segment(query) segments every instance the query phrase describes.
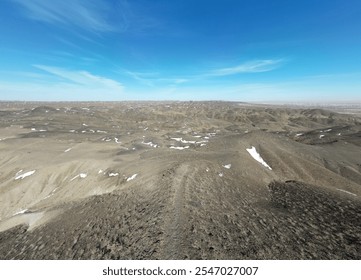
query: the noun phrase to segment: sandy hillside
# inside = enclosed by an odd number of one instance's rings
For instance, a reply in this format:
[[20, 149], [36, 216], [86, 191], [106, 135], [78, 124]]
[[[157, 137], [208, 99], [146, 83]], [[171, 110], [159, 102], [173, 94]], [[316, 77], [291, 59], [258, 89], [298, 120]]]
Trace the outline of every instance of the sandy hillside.
[[5, 259], [361, 259], [361, 125], [360, 112], [343, 114], [324, 109], [292, 108], [223, 102], [146, 102], [98, 103], [0, 103], [0, 258]]

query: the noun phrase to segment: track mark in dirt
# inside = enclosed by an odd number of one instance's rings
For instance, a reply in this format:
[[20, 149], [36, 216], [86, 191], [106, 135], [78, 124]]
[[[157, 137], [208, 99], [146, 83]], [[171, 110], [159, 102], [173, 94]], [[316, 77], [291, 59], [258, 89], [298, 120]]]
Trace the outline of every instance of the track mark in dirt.
[[189, 166], [183, 164], [177, 168], [172, 183], [171, 189], [174, 193], [170, 203], [170, 208], [166, 224], [165, 232], [164, 249], [164, 253], [163, 254], [165, 259], [183, 259], [182, 248], [184, 248], [183, 240], [184, 228], [185, 221], [184, 220], [184, 195], [187, 184], [186, 184]]

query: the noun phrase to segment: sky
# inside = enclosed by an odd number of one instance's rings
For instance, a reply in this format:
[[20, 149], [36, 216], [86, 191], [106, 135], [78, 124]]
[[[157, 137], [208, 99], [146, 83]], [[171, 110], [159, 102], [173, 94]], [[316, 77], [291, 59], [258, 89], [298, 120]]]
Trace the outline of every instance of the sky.
[[0, 0], [0, 100], [51, 101], [111, 101], [134, 100], [221, 100], [255, 102], [361, 102], [361, 2], [357, 0], [306, 0], [300, 1], [280, 0], [76, 0]]

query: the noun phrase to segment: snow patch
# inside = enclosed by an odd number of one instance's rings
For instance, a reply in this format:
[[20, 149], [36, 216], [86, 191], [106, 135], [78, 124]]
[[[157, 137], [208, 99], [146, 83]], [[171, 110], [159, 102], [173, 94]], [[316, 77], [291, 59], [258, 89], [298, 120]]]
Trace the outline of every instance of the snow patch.
[[117, 144], [121, 144], [121, 143], [118, 138], [115, 137], [115, 141]]
[[156, 148], [158, 147], [158, 145], [151, 142], [146, 142], [142, 141], [142, 144], [147, 145], [151, 147]]
[[223, 165], [224, 168], [229, 169], [231, 168], [231, 164], [230, 164]]
[[24, 209], [22, 210], [21, 210], [13, 214], [13, 216], [15, 216], [21, 214], [22, 214], [28, 211], [28, 209]]
[[119, 175], [119, 173], [109, 173], [109, 177], [114, 177]]
[[77, 175], [70, 180], [70, 182], [76, 179], [76, 178], [80, 178], [79, 177], [83, 179], [87, 177], [87, 173], [81, 173]]
[[15, 178], [15, 180], [21, 179], [25, 179], [23, 178], [30, 176], [34, 174], [36, 170], [31, 170], [33, 171], [29, 171], [23, 174], [19, 175], [18, 174]]
[[132, 180], [135, 179], [138, 174], [133, 174], [132, 176], [127, 178], [127, 180], [126, 178], [127, 182]]
[[272, 170], [272, 169], [263, 159], [257, 151], [255, 147], [253, 145], [252, 148], [248, 149], [246, 149], [249, 154], [257, 161], [266, 167], [270, 170]]
[[218, 174], [220, 176], [218, 177], [223, 177], [224, 175], [222, 172]]
[[73, 149], [71, 148], [69, 148], [65, 150], [64, 153], [66, 153], [70, 151], [71, 150]]
[[336, 189], [342, 192], [344, 192], [351, 195], [356, 196], [357, 196], [357, 195], [351, 192], [341, 189]]
[[182, 150], [190, 148], [188, 147], [190, 146], [180, 147], [171, 146], [170, 149]]
[[298, 133], [294, 136], [298, 137], [303, 135], [303, 133]]
[[321, 139], [326, 135], [320, 135], [319, 138]]

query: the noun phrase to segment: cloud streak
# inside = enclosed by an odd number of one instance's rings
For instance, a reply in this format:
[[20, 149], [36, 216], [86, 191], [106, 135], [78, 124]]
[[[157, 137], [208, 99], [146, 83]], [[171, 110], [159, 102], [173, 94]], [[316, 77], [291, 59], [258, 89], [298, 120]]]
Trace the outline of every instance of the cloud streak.
[[216, 69], [206, 74], [206, 76], [212, 77], [233, 75], [245, 73], [255, 73], [268, 72], [276, 69], [280, 67], [284, 61], [283, 59], [269, 59], [267, 60], [257, 60], [249, 61], [239, 65], [233, 67]]
[[177, 77], [161, 77], [159, 73], [147, 73], [135, 72], [127, 70], [123, 71], [120, 73], [124, 72], [124, 73], [140, 83], [150, 87], [155, 87], [158, 85], [164, 85], [173, 86], [188, 82], [189, 80], [185, 78]]
[[73, 26], [90, 31], [97, 32], [105, 32], [114, 31], [114, 29], [107, 20], [106, 14], [111, 10], [109, 6], [105, 1], [99, 0], [72, 0], [71, 2], [62, 0], [53, 0], [49, 1], [43, 0], [33, 0], [29, 1], [19, 0], [12, 0], [21, 6], [28, 17], [34, 20], [55, 24], [60, 24], [69, 26]]
[[45, 71], [47, 75], [29, 72], [24, 73], [32, 79], [27, 81], [0, 81], [0, 99], [7, 100], [38, 100], [105, 100], [121, 100], [125, 98], [123, 85], [117, 81], [104, 77], [95, 75], [85, 71], [72, 71], [62, 68], [43, 65], [33, 65], [38, 69]]
[[99, 76], [94, 75], [86, 71], [71, 71], [61, 68], [43, 65], [33, 65], [37, 68], [64, 79], [73, 83], [77, 84], [86, 88], [94, 88], [108, 90], [112, 90], [120, 93], [123, 89], [123, 85], [117, 81], [107, 78]]
[[210, 71], [206, 71], [200, 74], [189, 75], [185, 76], [171, 77], [162, 77], [160, 73], [145, 73], [129, 71], [130, 70], [121, 71], [142, 84], [150, 87], [154, 87], [159, 84], [180, 85], [178, 84], [197, 82], [204, 80], [209, 80], [213, 78], [229, 76], [240, 74], [253, 73], [257, 73], [268, 72], [276, 69], [282, 66], [285, 61], [284, 59], [269, 59], [267, 60], [254, 60], [245, 62], [242, 64], [232, 67], [215, 69]]

